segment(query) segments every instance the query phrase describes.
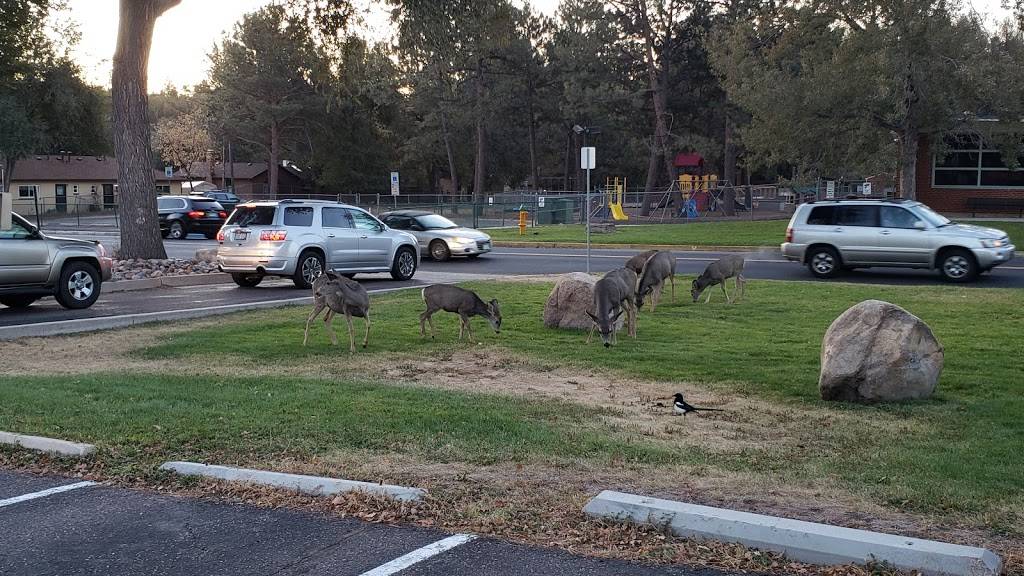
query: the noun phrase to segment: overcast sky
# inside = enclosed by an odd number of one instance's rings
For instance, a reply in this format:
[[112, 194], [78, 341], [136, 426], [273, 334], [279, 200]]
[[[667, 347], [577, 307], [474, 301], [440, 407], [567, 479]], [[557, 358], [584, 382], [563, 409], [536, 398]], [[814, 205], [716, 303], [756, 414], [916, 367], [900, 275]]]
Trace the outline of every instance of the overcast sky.
[[[150, 60], [149, 75], [150, 92], [159, 92], [164, 85], [171, 84], [179, 88], [194, 85], [206, 77], [210, 49], [244, 14], [269, 3], [273, 0], [183, 0], [178, 6], [170, 10], [157, 21]], [[76, 58], [90, 83], [109, 86], [111, 61], [116, 41], [118, 18], [118, 0], [69, 0], [71, 18], [78, 23], [82, 38], [76, 50]], [[379, 38], [387, 37], [389, 33], [388, 19], [382, 3], [371, 0], [356, 0], [364, 7], [365, 19], [372, 35]], [[990, 23], [1005, 18], [1007, 12], [1000, 7], [1000, 0], [968, 0]], [[554, 14], [559, 0], [532, 0], [531, 4], [546, 14]]]

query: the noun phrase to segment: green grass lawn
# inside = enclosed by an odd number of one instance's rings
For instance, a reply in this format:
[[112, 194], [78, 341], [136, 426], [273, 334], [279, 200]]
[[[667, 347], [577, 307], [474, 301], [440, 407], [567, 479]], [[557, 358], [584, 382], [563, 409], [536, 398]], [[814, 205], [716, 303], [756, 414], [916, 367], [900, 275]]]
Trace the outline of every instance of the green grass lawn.
[[[612, 244], [631, 244], [717, 246], [777, 246], [783, 242], [788, 220], [757, 221], [696, 222], [683, 224], [660, 224], [621, 226], [612, 234], [592, 234], [591, 241], [595, 243]], [[520, 236], [518, 229], [510, 228], [486, 230], [495, 241], [552, 242], [585, 242], [585, 228], [581, 225], [553, 225], [527, 228], [525, 235]], [[1001, 229], [1008, 233], [1017, 247], [1024, 246], [1024, 222], [996, 221], [964, 221], [973, 224]]]
[[[595, 243], [618, 244], [757, 246], [777, 245], [784, 241], [787, 220], [760, 221], [698, 222], [684, 224], [619, 225], [613, 234], [592, 234], [591, 241]], [[526, 235], [520, 236], [518, 229], [511, 228], [486, 230], [495, 241], [560, 242], [585, 242], [585, 228], [581, 225], [553, 225], [526, 229]]]
[[[665, 301], [653, 318], [645, 307], [640, 319], [638, 341], [623, 337], [617, 347], [584, 346], [585, 334], [544, 329], [541, 315], [549, 284], [476, 284], [482, 296], [501, 300], [504, 319], [500, 336], [475, 321], [478, 340], [530, 357], [540, 366], [566, 366], [644, 379], [694, 383], [768, 407], [803, 406], [826, 411], [820, 434], [812, 445], [771, 452], [776, 432], [784, 435], [787, 423], [763, 431], [764, 452], [744, 450], [716, 455], [681, 450], [663, 442], [602, 424], [601, 413], [566, 402], [514, 400], [492, 395], [389, 386], [387, 382], [340, 379], [216, 377], [99, 374], [78, 378], [0, 377], [0, 429], [98, 442], [111, 459], [111, 468], [140, 473], [137, 463], [176, 458], [246, 461], [285, 454], [300, 457], [341, 449], [408, 453], [438, 461], [628, 460], [653, 465], [690, 462], [781, 478], [827, 478], [845, 488], [900, 508], [977, 514], [988, 525], [1020, 531], [1020, 511], [1006, 509], [1024, 501], [1024, 417], [1024, 379], [1020, 378], [1024, 346], [1024, 291], [949, 287], [900, 287], [825, 283], [752, 281], [745, 302], [727, 307], [716, 293], [708, 306], [688, 302], [688, 279], [680, 278], [675, 306]], [[858, 406], [822, 403], [817, 397], [820, 342], [826, 327], [848, 306], [870, 297], [897, 303], [927, 321], [946, 350], [946, 363], [936, 396], [930, 401], [904, 405]], [[319, 324], [310, 347], [301, 347], [304, 307], [244, 314], [215, 326], [180, 332], [136, 353], [143, 360], [308, 367], [329, 358], [348, 357], [343, 347], [331, 348]], [[454, 343], [458, 322], [453, 315], [437, 315], [438, 342], [420, 339], [417, 316], [422, 307], [418, 290], [375, 296], [370, 350], [357, 353], [387, 364], [401, 354], [440, 358], [465, 346]], [[851, 415], [859, 419], [857, 428], [828, 425]], [[344, 323], [336, 323], [343, 343]]]

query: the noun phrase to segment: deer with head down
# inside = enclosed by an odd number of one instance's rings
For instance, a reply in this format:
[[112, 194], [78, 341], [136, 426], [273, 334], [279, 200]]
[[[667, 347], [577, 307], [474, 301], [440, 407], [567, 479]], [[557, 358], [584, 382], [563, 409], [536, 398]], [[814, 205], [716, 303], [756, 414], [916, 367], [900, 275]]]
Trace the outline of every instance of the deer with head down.
[[[703, 273], [693, 281], [691, 292], [694, 302], [698, 302], [702, 292], [707, 288], [719, 284], [729, 304], [742, 298], [744, 294], [746, 281], [743, 275], [744, 259], [741, 255], [730, 254], [708, 265]], [[726, 288], [726, 282], [727, 278], [735, 278], [734, 296], [739, 295], [736, 299], [731, 298]], [[709, 292], [705, 303], [710, 302], [711, 292]]]
[[591, 342], [594, 330], [599, 331], [604, 347], [609, 347], [616, 342], [616, 324], [620, 316], [625, 312], [627, 332], [636, 339], [636, 310], [633, 305], [634, 290], [637, 280], [636, 273], [626, 268], [620, 268], [609, 272], [594, 285], [593, 296], [594, 300], [593, 311], [587, 311], [594, 324], [588, 336], [587, 343]]
[[641, 308], [645, 297], [651, 295], [651, 306], [652, 314], [656, 309], [666, 280], [670, 280], [672, 302], [675, 303], [674, 290], [674, 280], [676, 269], [676, 258], [669, 252], [658, 251], [645, 261], [636, 283], [635, 296], [637, 309]]
[[350, 352], [355, 352], [352, 316], [364, 318], [366, 328], [362, 347], [367, 348], [370, 329], [369, 308], [369, 297], [364, 287], [357, 282], [328, 270], [316, 278], [312, 284], [314, 303], [314, 308], [307, 320], [304, 334], [303, 347], [307, 344], [309, 331], [312, 321], [326, 308], [327, 312], [324, 318], [324, 324], [333, 345], [337, 346], [337, 337], [332, 327], [333, 316], [337, 313], [342, 313], [346, 318], [350, 340]]
[[484, 302], [475, 292], [451, 285], [439, 284], [428, 286], [422, 290], [422, 297], [428, 308], [420, 315], [420, 326], [421, 336], [425, 336], [425, 322], [430, 324], [431, 338], [434, 338], [435, 332], [431, 317], [436, 312], [442, 310], [458, 314], [461, 321], [460, 325], [459, 340], [463, 339], [464, 332], [468, 332], [470, 340], [474, 340], [469, 320], [472, 316], [480, 316], [487, 319], [495, 333], [500, 333], [501, 319], [500, 307], [497, 300], [493, 299], [489, 302]]

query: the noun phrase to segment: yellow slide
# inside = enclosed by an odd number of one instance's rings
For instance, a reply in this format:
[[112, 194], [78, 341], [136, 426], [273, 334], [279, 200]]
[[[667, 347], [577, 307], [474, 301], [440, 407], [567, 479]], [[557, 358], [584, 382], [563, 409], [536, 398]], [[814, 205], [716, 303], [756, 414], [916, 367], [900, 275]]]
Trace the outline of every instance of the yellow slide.
[[610, 203], [609, 205], [613, 219], [617, 221], [627, 221], [629, 216], [625, 214], [620, 203]]

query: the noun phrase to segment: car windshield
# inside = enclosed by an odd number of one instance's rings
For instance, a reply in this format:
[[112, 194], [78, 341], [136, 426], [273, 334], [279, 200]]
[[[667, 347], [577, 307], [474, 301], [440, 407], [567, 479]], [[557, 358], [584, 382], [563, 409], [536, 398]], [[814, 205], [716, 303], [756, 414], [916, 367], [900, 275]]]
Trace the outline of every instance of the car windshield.
[[459, 226], [441, 215], [429, 214], [431, 215], [420, 216], [416, 218], [417, 222], [426, 230], [451, 229]]
[[916, 207], [917, 214], [932, 226], [939, 227], [951, 224], [949, 219], [934, 211], [926, 205], [921, 204]]
[[273, 224], [276, 208], [273, 206], [243, 206], [237, 206], [225, 225], [250, 226], [268, 226]]

